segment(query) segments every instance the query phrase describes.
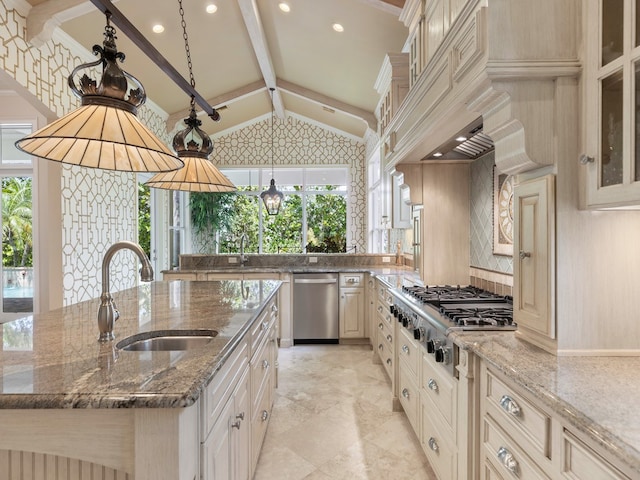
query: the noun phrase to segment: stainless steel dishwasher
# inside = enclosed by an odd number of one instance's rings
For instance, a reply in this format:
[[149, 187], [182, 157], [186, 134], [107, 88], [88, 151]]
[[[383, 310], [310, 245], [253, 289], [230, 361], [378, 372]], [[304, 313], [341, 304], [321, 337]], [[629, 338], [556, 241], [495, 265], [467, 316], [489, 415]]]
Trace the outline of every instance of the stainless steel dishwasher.
[[294, 284], [293, 291], [293, 336], [294, 344], [313, 343], [338, 343], [339, 337], [339, 277], [337, 273], [302, 273], [293, 275]]

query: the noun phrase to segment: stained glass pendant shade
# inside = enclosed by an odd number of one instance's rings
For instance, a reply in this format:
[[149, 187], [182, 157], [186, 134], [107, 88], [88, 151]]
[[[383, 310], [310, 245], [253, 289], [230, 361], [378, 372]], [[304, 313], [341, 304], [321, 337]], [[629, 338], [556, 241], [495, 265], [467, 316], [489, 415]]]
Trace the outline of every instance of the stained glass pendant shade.
[[[124, 62], [125, 54], [117, 51], [115, 30], [109, 23], [110, 16], [107, 12], [107, 24], [105, 28], [103, 46], [94, 45], [93, 54], [101, 56], [98, 60], [75, 67], [68, 79], [68, 83], [74, 94], [81, 99], [81, 107], [16, 142], [16, 147], [24, 152], [44, 159], [82, 166], [111, 170], [149, 172], [172, 171], [184, 165], [160, 139], [137, 119], [137, 108], [147, 100], [144, 88], [136, 78], [119, 68], [116, 61]], [[81, 78], [77, 87], [73, 77], [79, 72], [102, 64], [102, 76], [99, 84], [85, 73]], [[125, 98], [130, 80], [137, 88], [129, 90], [129, 96]]]

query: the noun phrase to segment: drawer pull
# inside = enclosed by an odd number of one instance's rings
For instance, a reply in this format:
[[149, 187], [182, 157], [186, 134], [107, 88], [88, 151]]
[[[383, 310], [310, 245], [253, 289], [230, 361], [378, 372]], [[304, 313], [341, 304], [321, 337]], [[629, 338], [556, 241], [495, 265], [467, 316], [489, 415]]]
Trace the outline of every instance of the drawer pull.
[[428, 445], [431, 450], [438, 453], [439, 447], [435, 438], [431, 437], [430, 437], [428, 441]]
[[278, 307], [274, 304], [273, 306], [272, 304], [271, 311], [275, 313], [278, 312]]
[[263, 360], [262, 365], [263, 368], [266, 369], [269, 367], [269, 363], [267, 359]]
[[504, 467], [512, 473], [518, 477], [519, 470], [518, 463], [510, 452], [504, 447], [500, 447], [497, 453], [497, 457]]
[[405, 344], [403, 344], [402, 349], [403, 352], [408, 355], [409, 353], [409, 347]]
[[391, 335], [387, 335], [386, 339], [387, 339], [389, 343], [392, 343], [392, 337]]
[[438, 392], [438, 385], [436, 381], [434, 379], [430, 378], [427, 383], [427, 387], [431, 390], [435, 392]]
[[378, 350], [383, 350], [383, 344], [379, 344], [378, 348], [380, 349]]
[[382, 306], [378, 306], [377, 310], [380, 314], [381, 312], [382, 314], [383, 310]]
[[236, 419], [243, 420], [244, 420], [244, 416], [245, 416], [244, 412], [242, 412], [236, 415]]
[[524, 260], [525, 258], [529, 258], [531, 257], [531, 253], [530, 252], [522, 251], [523, 250], [519, 251], [519, 256], [520, 260]]
[[267, 421], [267, 420], [269, 417], [269, 412], [265, 410], [264, 409], [261, 416], [262, 422]]
[[512, 398], [505, 394], [500, 401], [500, 405], [505, 411], [511, 415], [516, 417], [520, 416], [521, 411], [519, 406]]
[[261, 330], [266, 330], [268, 326], [268, 322], [267, 321], [263, 321], [261, 326]]
[[404, 398], [409, 399], [410, 395], [410, 394], [407, 388], [404, 388], [401, 393]]
[[241, 424], [241, 420], [239, 420], [237, 421], [232, 423], [231, 426], [233, 428], [237, 428], [239, 431]]
[[392, 365], [392, 361], [389, 357], [386, 361], [386, 363], [390, 366]]
[[381, 331], [383, 328], [383, 324], [381, 323], [379, 323], [378, 327]]

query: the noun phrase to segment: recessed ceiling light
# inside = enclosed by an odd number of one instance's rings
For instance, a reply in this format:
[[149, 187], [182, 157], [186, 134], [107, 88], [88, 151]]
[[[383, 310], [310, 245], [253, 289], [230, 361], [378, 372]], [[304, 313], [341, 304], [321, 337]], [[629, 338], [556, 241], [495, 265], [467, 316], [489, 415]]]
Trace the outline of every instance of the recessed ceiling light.
[[159, 24], [154, 24], [152, 28], [153, 32], [157, 33], [161, 33], [165, 30], [163, 25]]
[[279, 5], [280, 10], [286, 13], [290, 12], [290, 7], [287, 3], [283, 2], [280, 2]]
[[463, 142], [467, 140], [467, 137], [463, 136], [458, 136], [455, 140], [459, 142]]
[[212, 14], [216, 12], [218, 8], [215, 4], [211, 3], [206, 6], [206, 12], [210, 14]]
[[435, 157], [440, 157], [444, 154], [440, 152], [436, 152], [432, 155]]
[[338, 23], [334, 23], [332, 27], [333, 27], [334, 31], [335, 31], [340, 33], [344, 31], [344, 27], [340, 24]]

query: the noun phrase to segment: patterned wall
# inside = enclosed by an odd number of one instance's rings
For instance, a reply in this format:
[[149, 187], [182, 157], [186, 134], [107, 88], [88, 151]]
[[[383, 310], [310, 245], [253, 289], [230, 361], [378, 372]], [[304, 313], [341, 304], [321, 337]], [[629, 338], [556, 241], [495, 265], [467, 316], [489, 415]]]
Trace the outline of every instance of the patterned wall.
[[470, 266], [508, 274], [513, 274], [513, 265], [512, 256], [493, 255], [493, 179], [494, 151], [471, 163], [471, 188], [470, 195], [471, 201], [470, 250]]
[[[347, 246], [356, 245], [358, 253], [366, 251], [366, 195], [365, 146], [363, 142], [329, 131], [296, 118], [290, 115], [285, 121], [276, 122], [274, 126], [274, 152], [273, 156], [275, 168], [279, 166], [294, 166], [345, 165], [349, 167], [348, 206], [347, 216], [348, 224]], [[215, 138], [213, 160], [218, 166], [253, 166], [270, 165], [271, 157], [271, 121], [267, 119], [231, 133]]]
[[[137, 225], [135, 214], [137, 207], [137, 186], [134, 174], [116, 173], [70, 166], [63, 168], [61, 182], [63, 258], [64, 305], [99, 296], [101, 284], [101, 259], [107, 247], [117, 240], [137, 240]], [[78, 106], [78, 101], [67, 86], [67, 78], [72, 68], [94, 58], [84, 47], [80, 47], [57, 29], [52, 39], [39, 48], [33, 47], [26, 42], [26, 3], [20, 0], [0, 0], [0, 68], [42, 101], [45, 107], [60, 116]], [[110, 290], [115, 291], [137, 284], [134, 254], [118, 254], [113, 260]], [[149, 108], [141, 108], [138, 115], [143, 122], [158, 134], [164, 134], [164, 119]], [[96, 32], [96, 41], [101, 40], [101, 32]]]

